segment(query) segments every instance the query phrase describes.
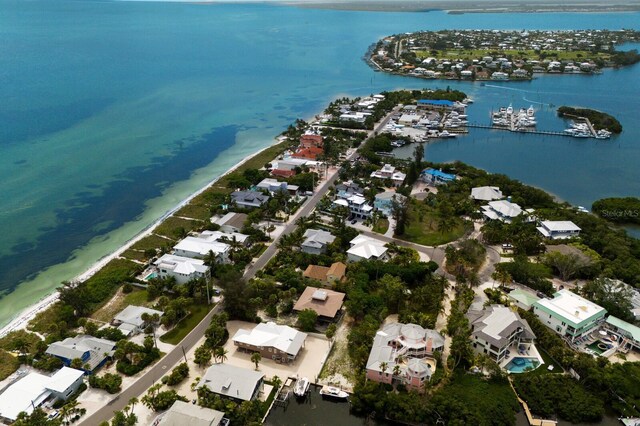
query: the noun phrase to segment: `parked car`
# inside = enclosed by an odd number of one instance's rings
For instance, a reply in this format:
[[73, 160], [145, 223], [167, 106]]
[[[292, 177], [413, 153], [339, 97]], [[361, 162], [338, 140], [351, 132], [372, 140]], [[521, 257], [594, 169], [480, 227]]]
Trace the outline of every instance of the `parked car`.
[[357, 223], [357, 220], [355, 219], [351, 221], [352, 226], [353, 225]]

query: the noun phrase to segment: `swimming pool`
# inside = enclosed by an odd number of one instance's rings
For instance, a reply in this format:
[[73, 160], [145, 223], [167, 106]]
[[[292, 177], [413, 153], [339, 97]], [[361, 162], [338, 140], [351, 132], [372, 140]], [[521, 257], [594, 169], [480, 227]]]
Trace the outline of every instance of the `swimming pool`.
[[156, 272], [152, 272], [146, 276], [144, 280], [146, 281], [147, 280], [154, 279], [152, 278], [157, 278], [157, 274]]
[[604, 342], [601, 340], [596, 340], [596, 341], [586, 346], [588, 348], [598, 355], [600, 355], [611, 348], [612, 347], [613, 347], [612, 343]]
[[541, 364], [538, 360], [532, 358], [514, 357], [504, 368], [511, 373], [521, 373], [530, 370], [536, 369]]

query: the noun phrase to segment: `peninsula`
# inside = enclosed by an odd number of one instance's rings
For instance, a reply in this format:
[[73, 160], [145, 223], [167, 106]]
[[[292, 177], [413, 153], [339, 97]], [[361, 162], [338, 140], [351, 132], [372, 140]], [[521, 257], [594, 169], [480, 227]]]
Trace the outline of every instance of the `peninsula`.
[[385, 37], [372, 46], [367, 54], [368, 63], [376, 70], [428, 79], [516, 81], [530, 80], [536, 74], [599, 74], [603, 68], [631, 65], [640, 61], [640, 55], [637, 50], [623, 51], [616, 50], [616, 46], [628, 42], [640, 41], [640, 32], [632, 30], [526, 31], [474, 30], [443, 30], [399, 34]]

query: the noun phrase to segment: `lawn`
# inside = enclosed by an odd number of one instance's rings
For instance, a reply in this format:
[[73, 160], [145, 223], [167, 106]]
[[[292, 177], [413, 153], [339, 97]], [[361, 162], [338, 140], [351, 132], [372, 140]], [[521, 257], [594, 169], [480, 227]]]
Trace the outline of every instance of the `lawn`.
[[190, 313], [177, 324], [176, 326], [160, 337], [160, 340], [165, 343], [176, 345], [198, 324], [215, 305], [208, 305], [210, 306], [193, 304], [187, 308]]
[[157, 235], [152, 234], [143, 238], [131, 246], [131, 250], [139, 250], [144, 251], [150, 249], [157, 249], [161, 248], [165, 246], [174, 246], [172, 241]]
[[373, 228], [373, 232], [377, 232], [378, 233], [383, 234], [388, 231], [389, 223], [388, 219], [384, 218], [380, 218], [376, 223]]
[[174, 216], [182, 217], [186, 217], [206, 221], [210, 219], [211, 215], [210, 209], [206, 205], [198, 204], [192, 202], [186, 205], [176, 212]]
[[445, 232], [441, 232], [438, 228], [438, 218], [436, 212], [425, 205], [413, 202], [409, 208], [409, 222], [405, 227], [405, 231], [403, 235], [398, 238], [423, 245], [430, 246], [435, 246], [444, 244], [458, 239], [462, 237], [471, 225], [456, 217], [452, 219], [453, 227]]
[[[522, 374], [533, 375], [539, 375], [552, 374], [563, 373], [563, 368], [557, 363], [548, 355], [546, 351], [539, 346], [537, 346], [538, 351], [544, 360], [544, 364], [538, 368], [532, 371]], [[547, 370], [549, 365], [553, 365], [554, 369], [551, 371]]]
[[136, 289], [130, 293], [126, 294], [122, 292], [122, 288], [120, 288], [114, 297], [108, 302], [94, 313], [91, 318], [95, 320], [107, 323], [113, 319], [115, 315], [129, 305], [143, 306], [147, 306], [151, 303], [147, 301], [147, 291]]
[[123, 252], [121, 256], [125, 258], [130, 260], [134, 260], [144, 262], [148, 261], [149, 257], [146, 255], [144, 251], [140, 251], [131, 249], [128, 249]]
[[18, 369], [20, 364], [17, 358], [11, 354], [1, 349], [0, 350], [0, 380], [3, 380], [12, 374]]
[[173, 216], [169, 217], [156, 228], [154, 232], [159, 235], [166, 236], [170, 238], [182, 238], [184, 234], [188, 233], [194, 229], [202, 227], [204, 223], [198, 220], [189, 220]]

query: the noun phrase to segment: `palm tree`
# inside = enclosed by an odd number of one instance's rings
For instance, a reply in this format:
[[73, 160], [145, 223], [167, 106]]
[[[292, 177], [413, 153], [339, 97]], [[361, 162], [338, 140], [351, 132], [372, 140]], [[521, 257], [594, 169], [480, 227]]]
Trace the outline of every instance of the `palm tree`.
[[28, 353], [30, 349], [30, 345], [28, 341], [22, 338], [18, 338], [14, 340], [13, 345], [12, 345], [14, 350], [18, 352], [19, 357], [23, 357]]
[[396, 385], [396, 381], [395, 379], [400, 375], [401, 371], [400, 365], [398, 364], [396, 364], [393, 369], [393, 385], [395, 390]]
[[501, 286], [503, 287], [508, 283], [512, 282], [512, 278], [508, 271], [504, 270], [496, 270], [491, 276], [494, 281], [496, 281], [500, 282]]
[[380, 369], [383, 374], [385, 374], [388, 368], [388, 366], [387, 362], [381, 362], [380, 365]]
[[254, 352], [251, 356], [251, 360], [255, 365], [255, 369], [258, 370], [258, 365], [262, 358], [259, 352]]
[[223, 363], [228, 359], [227, 357], [228, 351], [223, 347], [218, 347], [214, 349], [214, 356], [217, 362], [218, 358], [222, 364]]

